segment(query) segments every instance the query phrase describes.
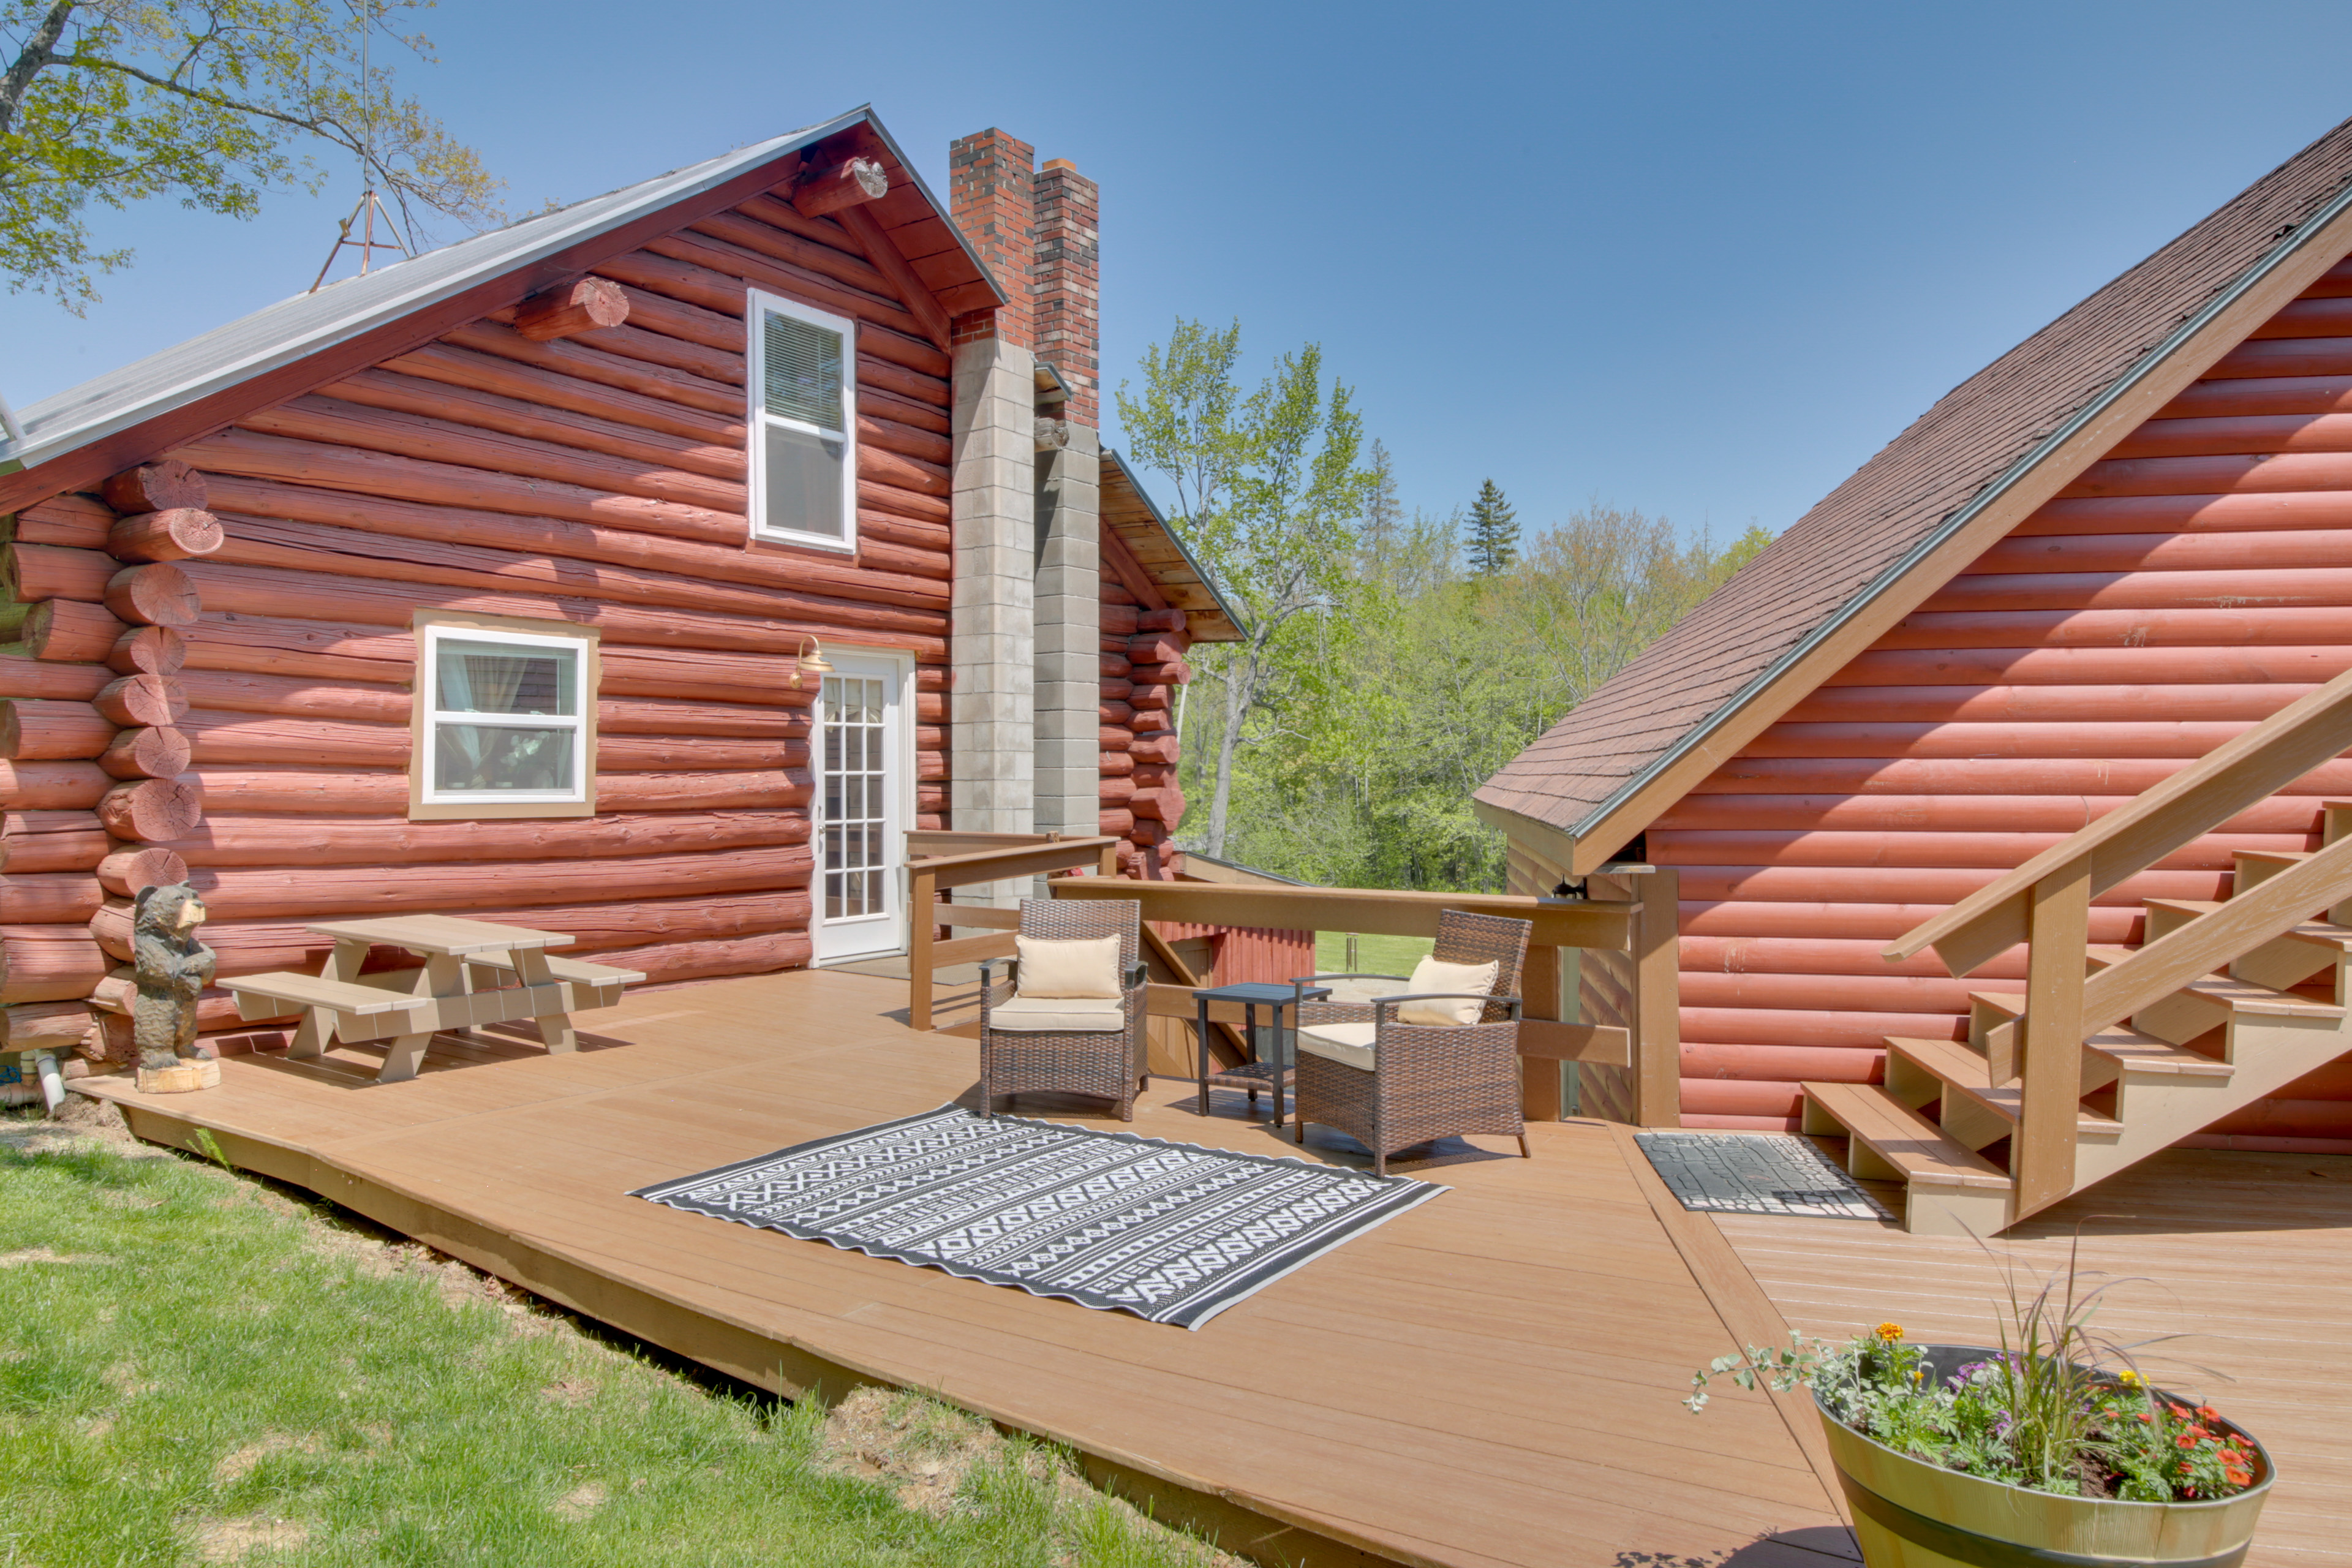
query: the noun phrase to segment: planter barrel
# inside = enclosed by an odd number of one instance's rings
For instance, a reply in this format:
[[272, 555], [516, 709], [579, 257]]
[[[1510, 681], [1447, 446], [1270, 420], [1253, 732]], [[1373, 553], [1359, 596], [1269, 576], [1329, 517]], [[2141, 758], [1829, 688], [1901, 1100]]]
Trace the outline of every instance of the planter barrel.
[[[2268, 1454], [2249, 1436], [2257, 1480], [2246, 1491], [2214, 1500], [2150, 1503], [2068, 1497], [2032, 1490], [1962, 1474], [1910, 1458], [1853, 1431], [1822, 1405], [1816, 1400], [1867, 1568], [2119, 1568], [2137, 1564], [2179, 1568], [2235, 1568], [2243, 1559], [2274, 1474]], [[2000, 1352], [1984, 1347], [1923, 1345], [1933, 1377], [1946, 1378], [1969, 1363], [1997, 1358]]]

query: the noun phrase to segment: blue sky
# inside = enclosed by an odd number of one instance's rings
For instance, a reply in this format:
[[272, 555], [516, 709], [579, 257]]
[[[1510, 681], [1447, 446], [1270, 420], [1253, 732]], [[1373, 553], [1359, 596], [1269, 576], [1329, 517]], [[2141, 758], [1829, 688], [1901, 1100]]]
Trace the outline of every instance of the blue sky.
[[[996, 124], [1101, 182], [1106, 379], [1114, 384], [1177, 315], [1241, 321], [1256, 371], [1278, 350], [1318, 340], [1395, 458], [1405, 504], [1447, 510], [1493, 476], [1534, 526], [1595, 499], [1727, 532], [1785, 526], [1950, 386], [2352, 111], [2352, 6], [2290, 4], [1454, 5], [1110, 5], [1047, 11], [899, 2], [887, 7], [702, 3], [680, 12], [584, 0], [455, 0], [425, 19], [442, 59], [405, 78], [509, 182], [518, 208], [589, 195], [869, 101], [942, 193], [948, 139]], [[0, 390], [18, 405], [306, 287], [357, 189], [341, 172], [322, 197], [282, 196], [251, 224], [187, 214], [166, 203], [99, 219], [100, 240], [141, 252], [84, 321], [33, 296], [0, 297]]]

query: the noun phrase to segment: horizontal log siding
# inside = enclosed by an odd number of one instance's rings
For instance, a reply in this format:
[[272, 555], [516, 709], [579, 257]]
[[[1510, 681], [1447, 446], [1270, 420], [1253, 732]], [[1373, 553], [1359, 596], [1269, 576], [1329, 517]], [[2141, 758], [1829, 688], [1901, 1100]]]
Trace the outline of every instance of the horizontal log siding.
[[[2282, 315], [1657, 821], [1646, 838], [1650, 856], [1682, 870], [1683, 1107], [1686, 1125], [1794, 1131], [1801, 1080], [1870, 1081], [1881, 1077], [1886, 1033], [1965, 1038], [1968, 991], [2023, 991], [2021, 947], [1957, 982], [1928, 954], [1892, 966], [1877, 956], [1885, 943], [2352, 666], [2352, 338], [2305, 336], [2308, 301], [2352, 298], [2352, 265], [2345, 265]], [[2143, 897], [2225, 897], [2234, 848], [2315, 848], [2322, 799], [2352, 797], [2352, 761], [2333, 762], [2095, 901], [2090, 940], [2113, 944], [2142, 941]], [[2224, 1121], [2191, 1142], [2352, 1152], [2352, 1071], [2332, 1068]]]
[[[824, 268], [806, 265], [824, 242], [772, 227], [747, 211], [661, 241], [601, 269], [631, 289], [627, 326], [538, 344], [510, 331], [510, 310], [250, 417], [174, 453], [206, 475], [227, 540], [218, 553], [184, 564], [205, 604], [186, 636], [187, 735], [208, 818], [181, 852], [215, 917], [206, 932], [226, 975], [315, 962], [322, 943], [301, 927], [331, 914], [432, 909], [574, 932], [578, 946], [667, 980], [774, 969], [808, 960], [809, 699], [782, 687], [801, 638], [911, 649], [918, 658], [918, 822], [945, 825], [949, 366], [841, 229]], [[598, 626], [606, 660], [599, 706], [599, 816], [529, 822], [406, 823], [413, 612], [421, 606], [462, 609]], [[746, 542], [743, 295], [747, 283], [860, 318], [859, 552], [851, 558]], [[10, 926], [6, 938], [18, 992], [80, 995], [96, 977], [89, 934], [64, 923]], [[34, 883], [0, 919], [63, 921], [91, 904], [100, 941], [119, 941], [123, 908]], [[19, 763], [25, 805], [97, 799], [88, 763]], [[91, 866], [106, 841], [94, 830], [47, 834], [17, 850], [22, 867]]]

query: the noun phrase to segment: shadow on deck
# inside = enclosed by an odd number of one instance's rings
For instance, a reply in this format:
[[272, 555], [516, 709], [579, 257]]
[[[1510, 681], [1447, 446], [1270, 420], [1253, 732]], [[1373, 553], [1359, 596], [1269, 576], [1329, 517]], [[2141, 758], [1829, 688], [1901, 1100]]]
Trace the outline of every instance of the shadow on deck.
[[[1263, 1562], [1847, 1568], [1853, 1560], [1808, 1403], [1727, 1393], [1700, 1418], [1679, 1408], [1691, 1369], [1740, 1343], [1901, 1318], [1913, 1331], [1980, 1334], [1994, 1273], [1972, 1245], [1909, 1237], [1871, 1223], [1699, 1217], [1676, 1207], [1619, 1127], [1576, 1121], [1533, 1126], [1535, 1159], [1520, 1161], [1503, 1140], [1450, 1141], [1400, 1172], [1433, 1174], [1454, 1190], [1324, 1256], [1191, 1332], [696, 1216], [627, 1197], [634, 1187], [968, 1098], [976, 1089], [969, 1039], [905, 1028], [903, 984], [830, 970], [646, 989], [593, 1018], [575, 1056], [547, 1058], [526, 1027], [436, 1041], [415, 1081], [375, 1087], [376, 1050], [341, 1047], [318, 1064], [233, 1056], [217, 1090], [147, 1098], [116, 1078], [75, 1086], [120, 1104], [140, 1136], [184, 1146], [205, 1128], [234, 1163], [303, 1186], [577, 1311], [765, 1389], [835, 1396], [863, 1381], [916, 1387], [1077, 1450], [1095, 1477]], [[2228, 1338], [2201, 1360], [2242, 1378], [2226, 1394], [2273, 1443], [2285, 1469], [2256, 1561], [2346, 1561], [2317, 1516], [2351, 1512], [2339, 1389], [2352, 1356], [2345, 1314], [2352, 1161], [2177, 1154], [2152, 1163], [2127, 1207], [2139, 1217], [2099, 1233], [2100, 1266], [2163, 1276]], [[1299, 1152], [1224, 1090], [1202, 1120], [1189, 1082], [1160, 1079], [1138, 1107], [1134, 1132], [1265, 1154]], [[1024, 1097], [1021, 1113], [1115, 1127], [1097, 1102]], [[1307, 1157], [1366, 1163], [1349, 1140], [1318, 1130]], [[2021, 1252], [2039, 1267], [2068, 1220], [2036, 1221]], [[2269, 1205], [2259, 1249], [2210, 1228], [2230, 1212], [2249, 1225]], [[2235, 1280], [2243, 1321], [2205, 1310]]]

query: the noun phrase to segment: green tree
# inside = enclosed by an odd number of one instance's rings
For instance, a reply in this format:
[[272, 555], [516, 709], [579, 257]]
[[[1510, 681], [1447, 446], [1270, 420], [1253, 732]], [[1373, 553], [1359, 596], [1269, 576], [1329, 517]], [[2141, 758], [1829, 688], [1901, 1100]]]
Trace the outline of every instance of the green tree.
[[421, 215], [435, 211], [472, 224], [497, 218], [499, 182], [414, 100], [397, 96], [391, 69], [363, 61], [369, 34], [430, 60], [428, 40], [389, 26], [386, 15], [421, 9], [425, 0], [0, 0], [0, 271], [12, 291], [47, 292], [77, 314], [97, 298], [94, 279], [128, 262], [130, 249], [95, 249], [85, 219], [90, 203], [119, 209], [152, 195], [177, 195], [185, 206], [240, 218], [253, 215], [267, 187], [320, 188], [326, 176], [311, 153], [329, 145], [354, 154], [415, 247]]
[[1467, 552], [1472, 573], [1478, 577], [1494, 577], [1509, 569], [1517, 559], [1519, 531], [1514, 510], [1491, 477], [1484, 480], [1467, 518]]
[[1284, 697], [1301, 688], [1310, 697], [1328, 667], [1328, 614], [1349, 595], [1353, 531], [1369, 498], [1372, 476], [1358, 464], [1363, 437], [1349, 388], [1336, 382], [1324, 393], [1321, 349], [1313, 343], [1280, 357], [1256, 391], [1243, 398], [1234, 377], [1241, 351], [1238, 321], [1221, 332], [1180, 319], [1165, 348], [1152, 344], [1141, 360], [1145, 388], [1137, 398], [1123, 382], [1116, 398], [1134, 456], [1176, 487], [1178, 525], [1242, 617], [1244, 641], [1203, 647], [1198, 662], [1213, 690], [1202, 723], [1209, 742], [1202, 764], [1211, 784], [1209, 819], [1201, 848], [1213, 857], [1225, 854], [1235, 770], [1245, 747], [1283, 738], [1283, 725], [1265, 722]]
[[1367, 468], [1368, 486], [1358, 553], [1367, 568], [1375, 574], [1399, 539], [1403, 524], [1392, 460], [1382, 441], [1373, 438]]

